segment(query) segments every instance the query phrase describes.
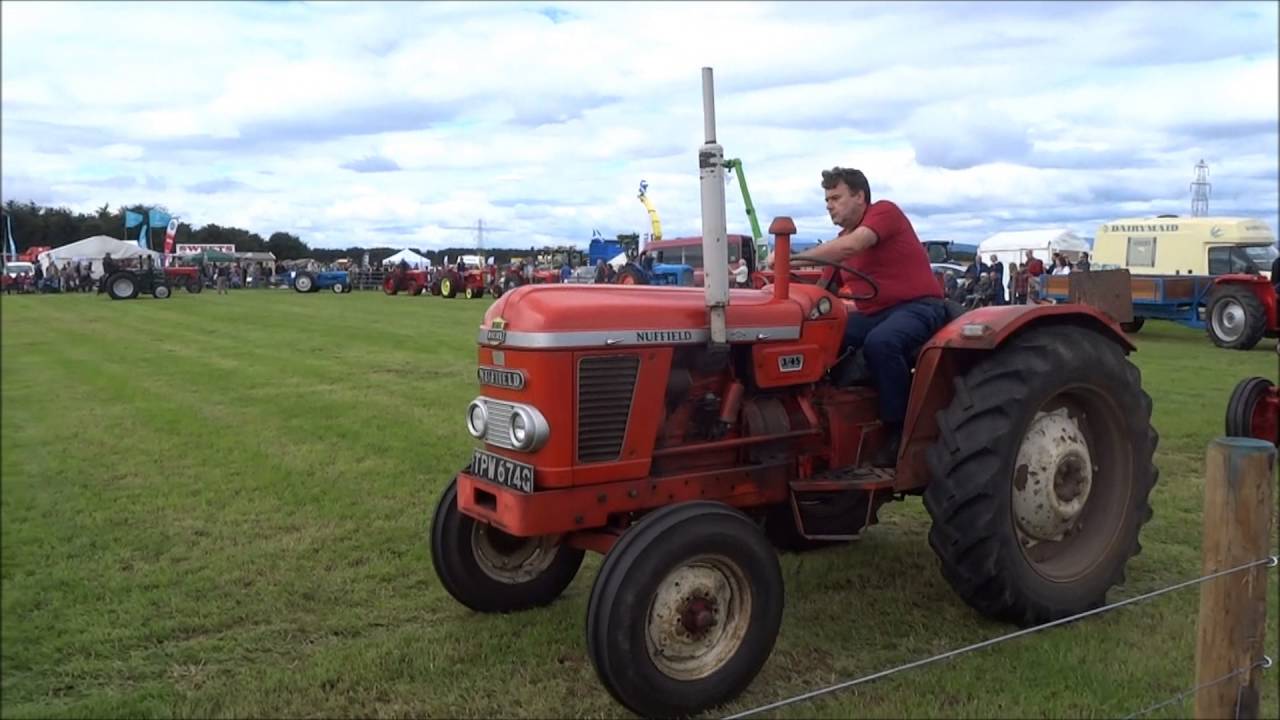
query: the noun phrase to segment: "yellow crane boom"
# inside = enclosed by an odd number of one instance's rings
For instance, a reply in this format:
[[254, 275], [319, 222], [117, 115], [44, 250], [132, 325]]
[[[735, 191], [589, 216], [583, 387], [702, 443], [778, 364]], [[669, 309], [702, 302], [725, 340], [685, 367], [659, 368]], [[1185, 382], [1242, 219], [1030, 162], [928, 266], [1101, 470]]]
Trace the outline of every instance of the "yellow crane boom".
[[657, 212], [647, 197], [647, 182], [643, 180], [640, 183], [638, 197], [646, 209], [650, 218], [651, 226], [651, 242], [658, 242], [662, 240], [662, 232], [660, 220]]

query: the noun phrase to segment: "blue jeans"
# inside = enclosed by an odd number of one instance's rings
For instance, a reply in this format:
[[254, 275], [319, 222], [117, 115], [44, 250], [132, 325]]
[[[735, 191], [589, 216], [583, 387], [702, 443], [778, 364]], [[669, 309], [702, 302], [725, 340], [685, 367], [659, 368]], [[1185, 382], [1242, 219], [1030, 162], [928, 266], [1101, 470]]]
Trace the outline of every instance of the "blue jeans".
[[881, 421], [892, 430], [900, 430], [905, 417], [911, 382], [911, 368], [922, 346], [946, 323], [946, 312], [941, 299], [921, 299], [901, 303], [871, 315], [856, 313], [849, 315], [844, 336], [844, 345], [861, 349], [878, 393]]

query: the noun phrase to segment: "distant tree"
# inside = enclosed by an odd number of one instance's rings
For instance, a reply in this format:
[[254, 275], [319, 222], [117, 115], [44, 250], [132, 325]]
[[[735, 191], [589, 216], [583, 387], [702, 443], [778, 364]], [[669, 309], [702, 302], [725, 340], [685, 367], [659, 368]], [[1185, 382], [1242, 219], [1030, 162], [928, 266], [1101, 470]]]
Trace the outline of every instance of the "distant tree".
[[298, 237], [289, 233], [279, 231], [271, 234], [266, 243], [266, 250], [272, 253], [279, 259], [297, 259], [307, 257], [311, 254], [310, 248]]
[[92, 237], [105, 234], [105, 228], [103, 222], [96, 217], [93, 217], [83, 222], [80, 227], [80, 234], [82, 238]]

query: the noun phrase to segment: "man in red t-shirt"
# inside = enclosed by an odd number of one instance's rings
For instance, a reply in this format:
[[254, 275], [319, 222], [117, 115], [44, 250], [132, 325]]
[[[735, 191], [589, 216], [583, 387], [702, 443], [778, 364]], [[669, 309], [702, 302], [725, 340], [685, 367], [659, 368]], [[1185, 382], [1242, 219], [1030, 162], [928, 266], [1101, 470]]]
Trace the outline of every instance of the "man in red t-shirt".
[[[942, 291], [933, 275], [928, 255], [904, 213], [892, 202], [882, 200], [872, 203], [868, 180], [860, 170], [837, 167], [822, 174], [827, 210], [834, 224], [843, 229], [839, 237], [792, 257], [801, 264], [811, 259], [840, 263], [870, 276], [880, 288], [874, 298], [856, 303], [858, 311], [850, 314], [843, 342], [854, 348], [861, 347], [878, 391], [880, 418], [888, 432], [888, 443], [872, 462], [879, 467], [895, 466], [910, 389], [912, 364], [921, 347], [947, 321]], [[863, 285], [854, 291], [865, 295], [866, 284], [846, 278], [848, 285]]]

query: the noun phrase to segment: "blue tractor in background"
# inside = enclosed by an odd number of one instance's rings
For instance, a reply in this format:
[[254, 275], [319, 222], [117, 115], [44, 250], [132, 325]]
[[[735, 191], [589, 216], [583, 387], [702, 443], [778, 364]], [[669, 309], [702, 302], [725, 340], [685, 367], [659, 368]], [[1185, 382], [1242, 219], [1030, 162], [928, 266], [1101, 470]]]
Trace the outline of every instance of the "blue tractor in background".
[[638, 257], [639, 238], [637, 234], [617, 235], [617, 242], [626, 259], [624, 264], [617, 268], [615, 283], [622, 284], [687, 286], [695, 286], [694, 267], [686, 264], [671, 264], [659, 262], [654, 257], [646, 255], [644, 259]]
[[348, 271], [334, 270], [317, 272], [305, 271], [294, 271], [290, 272], [289, 284], [296, 292], [303, 293], [315, 292], [324, 289], [329, 289], [336, 294], [350, 293], [352, 289]]

